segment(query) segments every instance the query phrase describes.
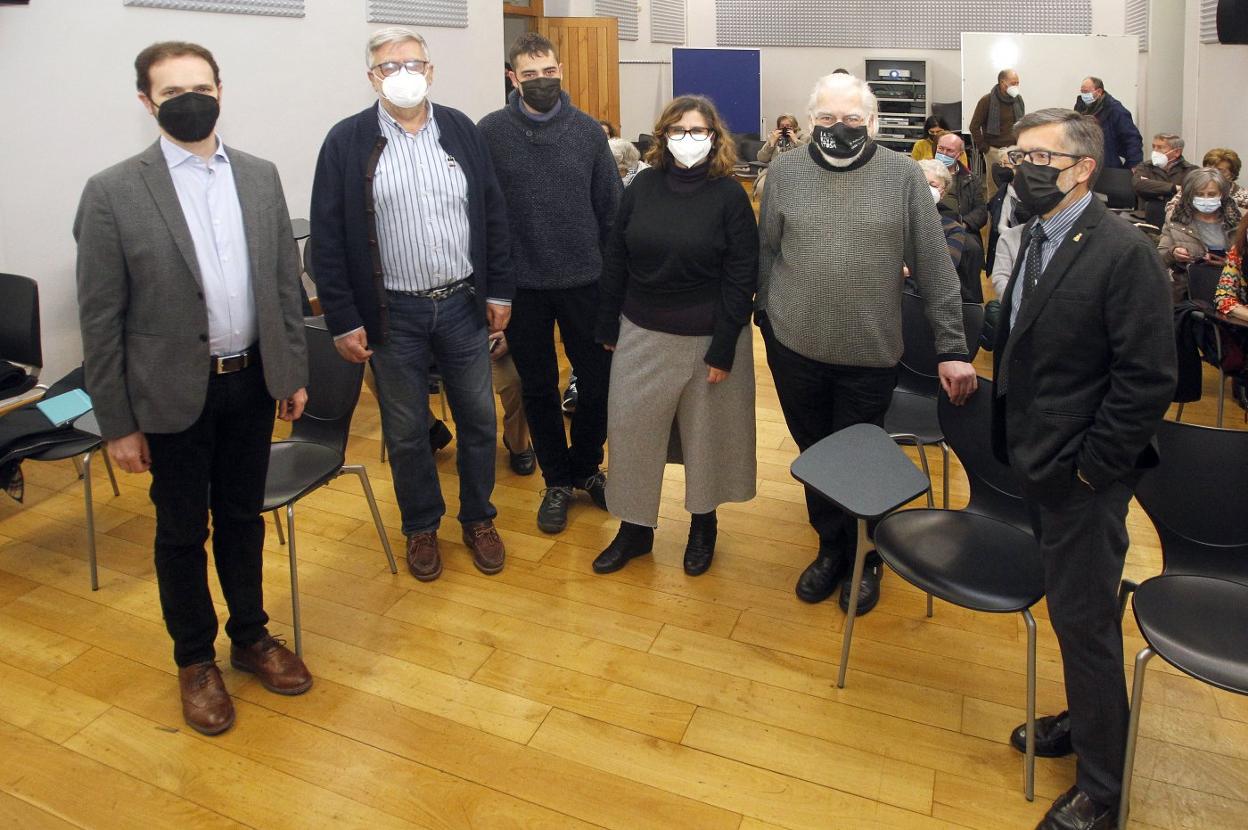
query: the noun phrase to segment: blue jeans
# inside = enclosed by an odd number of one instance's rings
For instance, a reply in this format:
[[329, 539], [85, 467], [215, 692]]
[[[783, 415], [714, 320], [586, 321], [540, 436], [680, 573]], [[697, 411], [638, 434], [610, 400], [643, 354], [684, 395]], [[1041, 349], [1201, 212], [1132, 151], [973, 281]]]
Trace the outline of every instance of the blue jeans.
[[389, 337], [384, 345], [369, 344], [374, 351], [371, 362], [378, 386], [380, 414], [405, 536], [436, 530], [446, 509], [429, 440], [428, 376], [431, 363], [438, 365], [456, 426], [460, 502], [459, 521], [466, 524], [494, 518], [497, 511], [489, 500], [495, 481], [496, 418], [485, 322], [470, 291], [461, 291], [440, 301], [388, 291]]

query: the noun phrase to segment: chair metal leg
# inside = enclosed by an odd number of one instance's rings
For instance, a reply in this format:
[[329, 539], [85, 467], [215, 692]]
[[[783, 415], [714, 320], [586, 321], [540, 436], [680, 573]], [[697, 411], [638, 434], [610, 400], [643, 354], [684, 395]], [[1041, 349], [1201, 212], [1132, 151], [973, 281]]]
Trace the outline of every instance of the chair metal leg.
[[942, 440], [939, 444], [942, 452], [943, 468], [943, 490], [942, 497], [944, 509], [949, 510], [949, 445]]
[[918, 441], [916, 436], [914, 443], [919, 457], [921, 467], [924, 474], [928, 480], [928, 487], [926, 492], [927, 506], [933, 509], [935, 505], [934, 498], [934, 493], [928, 461], [926, 454], [925, 445]]
[[298, 584], [295, 533], [294, 504], [292, 503], [286, 506], [288, 531], [288, 540], [287, 544], [290, 562], [292, 610], [292, 618], [296, 654], [302, 657], [301, 616], [301, 611]]
[[[90, 577], [90, 586], [92, 591], [98, 590], [98, 573], [94, 521], [92, 487], [90, 468], [90, 462], [93, 451], [88, 451], [82, 458], [82, 477], [84, 493], [88, 557]], [[75, 456], [75, 461], [79, 460]]]
[[380, 459], [381, 463], [386, 463], [387, 457], [387, 452], [385, 439], [384, 430], [381, 433], [381, 440]]
[[280, 545], [284, 545], [286, 544], [280, 517], [280, 508], [279, 508], [272, 511], [277, 537]]
[[1138, 584], [1130, 580], [1123, 579], [1120, 583], [1118, 594], [1118, 614], [1120, 622], [1124, 617], [1129, 600], [1130, 595], [1138, 588]]
[[1151, 646], [1147, 646], [1138, 653], [1135, 661], [1133, 685], [1124, 764], [1118, 819], [1118, 830], [1126, 830], [1130, 806], [1130, 794], [1139, 718], [1143, 702], [1143, 690], [1147, 664], [1155, 654]]
[[74, 467], [75, 471], [80, 479], [83, 475], [83, 466], [81, 460], [75, 455], [71, 460]]
[[1028, 638], [1027, 655], [1027, 685], [1025, 759], [1024, 782], [1025, 797], [1029, 801], [1034, 801], [1035, 755], [1035, 722], [1037, 671], [1036, 661], [1037, 641], [1036, 623], [1029, 609], [1024, 609], [1022, 613], [1026, 625]]
[[360, 481], [370, 508], [377, 532], [387, 558], [390, 570], [393, 575], [398, 573], [395, 559], [392, 552], [391, 546], [384, 528], [366, 470], [362, 465], [344, 465], [340, 473], [348, 473], [356, 475]]
[[837, 682], [838, 688], [844, 688], [853, 630], [858, 604], [858, 586], [860, 585], [866, 556], [871, 544], [867, 530], [867, 521], [859, 517], [857, 521], [857, 549], [851, 579], [851, 586], [848, 610], [844, 627], [842, 647]]
[[1185, 403], [1180, 403], [1177, 411], [1175, 421], [1177, 422], [1181, 422]]
[[119, 489], [112, 465], [107, 450], [103, 449], [101, 453], [114, 495], [120, 497]]
[[1222, 341], [1220, 331], [1216, 323], [1213, 328], [1215, 337], [1216, 353], [1218, 364], [1218, 375], [1219, 379], [1218, 388], [1218, 393], [1217, 416], [1216, 424], [1218, 428], [1222, 428], [1223, 424], [1224, 401], [1225, 397], [1225, 375], [1222, 368], [1223, 352]]
[[926, 596], [926, 616], [929, 618], [933, 617], [933, 596], [929, 592]]

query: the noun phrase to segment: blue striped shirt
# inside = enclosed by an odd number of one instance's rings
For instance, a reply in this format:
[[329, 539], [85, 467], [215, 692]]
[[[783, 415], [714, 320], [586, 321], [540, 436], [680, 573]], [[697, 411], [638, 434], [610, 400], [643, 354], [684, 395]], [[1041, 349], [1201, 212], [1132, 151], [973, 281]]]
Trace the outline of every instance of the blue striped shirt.
[[[1080, 199], [1047, 219], [1039, 219], [1047, 237], [1041, 247], [1041, 273], [1040, 278], [1075, 223], [1086, 209], [1094, 196], [1089, 191]], [[1013, 289], [1010, 320], [1011, 328], [1015, 325], [1021, 304], [1024, 286], [1016, 284]], [[1027, 250], [1018, 252], [1022, 262], [1019, 266], [1019, 280], [1026, 278], [1027, 259], [1030, 255], [1030, 248], [1033, 243], [1029, 243]]]
[[388, 141], [379, 159], [373, 184], [379, 246], [383, 272], [383, 285], [388, 290], [407, 292], [428, 290], [465, 279], [472, 275], [467, 181], [462, 168], [442, 147], [432, 101], [428, 105], [428, 116], [424, 126], [415, 133], [409, 133], [378, 103], [378, 116], [381, 132]]
[[162, 136], [160, 143], [194, 246], [208, 318], [209, 348], [212, 355], [230, 355], [243, 351], [257, 340], [258, 334], [246, 233], [231, 164], [220, 140], [209, 163]]

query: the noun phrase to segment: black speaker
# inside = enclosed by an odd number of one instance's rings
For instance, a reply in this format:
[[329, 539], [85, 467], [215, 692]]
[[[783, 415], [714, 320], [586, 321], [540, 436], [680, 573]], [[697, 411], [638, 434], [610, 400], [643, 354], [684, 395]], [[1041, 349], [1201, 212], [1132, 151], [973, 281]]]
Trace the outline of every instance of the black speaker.
[[1243, 0], [1219, 0], [1216, 19], [1218, 40], [1224, 44], [1248, 44], [1248, 3]]

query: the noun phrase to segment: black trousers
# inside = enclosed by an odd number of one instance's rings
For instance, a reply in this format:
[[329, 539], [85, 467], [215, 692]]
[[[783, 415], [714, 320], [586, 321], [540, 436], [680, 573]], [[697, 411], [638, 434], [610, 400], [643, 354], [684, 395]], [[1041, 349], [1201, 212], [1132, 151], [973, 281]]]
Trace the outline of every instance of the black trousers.
[[[533, 445], [547, 487], [581, 485], [602, 463], [607, 432], [607, 405], [611, 354], [593, 339], [600, 295], [597, 283], [577, 288], [541, 290], [517, 288], [506, 338], [521, 382], [523, 406], [529, 425]], [[556, 322], [568, 358], [577, 381], [578, 401], [570, 426], [570, 445], [564, 425], [554, 332]]]
[[218, 623], [208, 583], [206, 550], [209, 510], [212, 515], [212, 544], [217, 573], [230, 615], [225, 628], [232, 641], [246, 647], [267, 635], [262, 589], [262, 547], [265, 529], [261, 513], [274, 417], [274, 401], [268, 394], [261, 367], [255, 365], [235, 373], [210, 376], [203, 412], [193, 425], [180, 433], [148, 433], [152, 480], [150, 495], [156, 510], [155, 564], [163, 616], [174, 645], [174, 658], [179, 668], [214, 658]]
[[[813, 360], [789, 349], [777, 340], [768, 322], [764, 318], [762, 325], [768, 363], [772, 373], [783, 414], [792, 437], [802, 451], [830, 434], [857, 423], [873, 423], [882, 426], [896, 382], [896, 367], [880, 368], [833, 365]], [[805, 493], [810, 521], [820, 538], [819, 556], [853, 559], [857, 543], [856, 519], [807, 487]]]
[[956, 269], [959, 277], [961, 292], [962, 302], [983, 304], [984, 303], [981, 276], [984, 266], [985, 256], [978, 232], [968, 231], [966, 235], [966, 243], [961, 260], [958, 264]]
[[1062, 657], [1074, 752], [1078, 755], [1076, 785], [1099, 803], [1116, 808], [1119, 802], [1129, 711], [1123, 656], [1122, 628], [1118, 612], [1118, 592], [1129, 542], [1125, 521], [1134, 482], [1118, 482], [1095, 492], [1077, 481], [1061, 503], [1047, 506], [1029, 498], [1032, 523], [1044, 557], [1046, 596], [1050, 620], [1056, 633]]

